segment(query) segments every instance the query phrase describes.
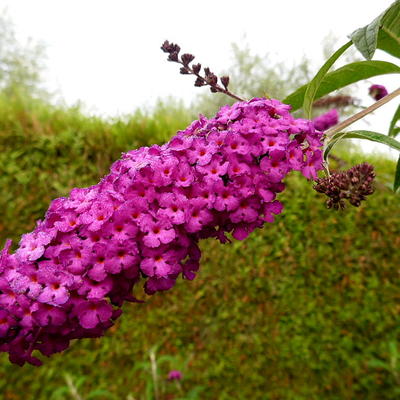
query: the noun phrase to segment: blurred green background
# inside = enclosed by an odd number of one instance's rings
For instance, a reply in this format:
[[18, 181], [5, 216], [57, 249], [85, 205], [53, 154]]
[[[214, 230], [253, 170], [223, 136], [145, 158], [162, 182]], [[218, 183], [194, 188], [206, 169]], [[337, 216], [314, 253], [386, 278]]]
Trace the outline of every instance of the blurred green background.
[[[295, 173], [287, 180], [287, 189], [280, 197], [286, 209], [275, 222], [256, 232], [243, 242], [221, 245], [210, 239], [202, 243], [203, 255], [202, 266], [197, 278], [192, 282], [180, 280], [173, 290], [146, 298], [146, 304], [125, 304], [123, 315], [102, 339], [76, 341], [68, 350], [49, 359], [39, 368], [28, 366], [20, 367], [10, 364], [6, 354], [0, 354], [0, 400], [105, 399], [133, 400], [174, 399], [400, 399], [399, 301], [400, 231], [399, 197], [390, 190], [395, 163], [381, 156], [368, 156], [348, 146], [337, 150], [342, 168], [364, 161], [375, 164], [377, 175], [376, 192], [359, 208], [349, 208], [342, 212], [326, 210], [323, 197], [313, 191], [311, 183]], [[21, 51], [16, 40], [9, 36], [7, 49], [0, 49], [0, 247], [8, 237], [18, 243], [21, 234], [32, 230], [36, 220], [42, 218], [51, 200], [68, 194], [73, 187], [83, 187], [97, 183], [123, 151], [165, 141], [194, 118], [193, 110], [211, 115], [225, 98], [202, 95], [194, 106], [187, 108], [174, 99], [161, 100], [151, 110], [137, 110], [128, 116], [108, 120], [87, 116], [80, 108], [52, 104], [50, 95], [40, 88], [39, 48]], [[265, 93], [282, 98], [291, 88], [306, 81], [309, 77], [307, 61], [303, 60], [296, 76], [282, 67], [282, 74], [272, 74], [278, 65], [266, 67], [263, 59], [235, 48], [236, 60], [230, 75], [249, 74], [252, 78], [239, 93], [250, 96]], [[171, 369], [180, 369], [185, 377], [178, 385], [165, 379]], [[294, 79], [288, 86], [278, 85], [280, 79], [287, 83], [286, 74]], [[136, 296], [145, 298], [139, 287]]]

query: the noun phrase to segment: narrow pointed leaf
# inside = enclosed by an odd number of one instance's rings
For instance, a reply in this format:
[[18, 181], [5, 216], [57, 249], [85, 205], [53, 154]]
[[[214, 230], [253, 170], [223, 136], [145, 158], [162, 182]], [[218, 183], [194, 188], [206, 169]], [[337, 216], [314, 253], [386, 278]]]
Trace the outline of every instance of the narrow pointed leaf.
[[87, 395], [86, 395], [85, 399], [88, 400], [101, 397], [103, 399], [107, 398], [110, 399], [116, 399], [117, 397], [111, 392], [105, 389], [96, 389], [92, 391]]
[[354, 130], [356, 131], [343, 132], [339, 132], [333, 135], [324, 151], [324, 159], [326, 160], [328, 156], [334, 145], [343, 139], [364, 139], [387, 145], [388, 146], [399, 151], [400, 151], [400, 142], [391, 137], [376, 132], [363, 130]]
[[391, 121], [388, 133], [388, 136], [395, 137], [399, 132], [399, 128], [396, 127], [397, 122], [400, 121], [400, 105], [399, 105], [395, 112], [393, 117]]
[[339, 49], [328, 59], [315, 76], [309, 83], [305, 92], [303, 106], [304, 112], [307, 118], [311, 118], [312, 105], [314, 101], [315, 96], [320, 86], [321, 82], [328, 72], [331, 67], [338, 58], [353, 44], [349, 41]]
[[[334, 91], [356, 82], [376, 76], [394, 73], [400, 73], [400, 67], [392, 63], [383, 61], [361, 61], [348, 64], [340, 68], [325, 75], [314, 97], [314, 101]], [[292, 111], [299, 109], [303, 104], [306, 91], [308, 85], [306, 84], [301, 87], [284, 99], [283, 102], [292, 106]]]
[[357, 130], [355, 131], [350, 131], [345, 133], [347, 134], [343, 137], [346, 138], [351, 138], [364, 139], [372, 141], [379, 143], [385, 144], [390, 147], [399, 151], [400, 151], [400, 142], [391, 137], [376, 132], [363, 130]]

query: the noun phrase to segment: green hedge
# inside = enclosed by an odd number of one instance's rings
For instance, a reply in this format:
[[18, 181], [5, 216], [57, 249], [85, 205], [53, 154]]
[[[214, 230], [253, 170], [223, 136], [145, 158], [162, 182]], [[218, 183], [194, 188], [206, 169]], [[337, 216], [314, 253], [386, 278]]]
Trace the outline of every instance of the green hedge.
[[44, 212], [53, 198], [67, 195], [74, 186], [82, 187], [95, 184], [101, 176], [107, 173], [111, 163], [120, 157], [121, 152], [142, 146], [167, 141], [177, 130], [185, 127], [190, 121], [191, 117], [181, 105], [174, 103], [169, 107], [160, 102], [150, 116], [145, 112], [137, 111], [131, 116], [116, 120], [104, 121], [100, 118], [84, 116], [78, 108], [67, 109], [59, 107], [52, 107], [39, 100], [5, 99], [0, 94], [0, 165], [1, 209], [6, 213], [0, 220], [0, 237], [10, 237], [17, 239], [22, 233], [31, 230], [35, 220], [43, 217]]
[[[153, 394], [149, 364], [149, 352], [156, 344], [160, 370], [161, 399], [195, 398], [210, 399], [392, 399], [400, 397], [400, 357], [395, 361], [399, 336], [399, 301], [400, 231], [399, 198], [386, 187], [395, 164], [380, 158], [369, 160], [377, 166], [378, 189], [362, 207], [338, 212], [325, 209], [323, 197], [312, 190], [309, 182], [297, 175], [291, 176], [281, 197], [286, 209], [276, 222], [254, 233], [246, 241], [223, 245], [210, 240], [202, 244], [203, 252], [202, 268], [194, 282], [180, 282], [172, 291], [149, 297], [145, 304], [126, 304], [120, 321], [101, 339], [76, 341], [64, 354], [55, 355], [39, 368], [28, 366], [20, 368], [9, 363], [6, 354], [0, 354], [0, 398], [5, 400], [34, 399], [73, 399], [65, 379], [67, 375], [84, 399], [151, 399]], [[159, 106], [153, 114], [139, 113], [116, 122], [86, 117], [77, 109], [52, 108], [42, 102], [0, 99], [0, 244], [8, 237], [18, 242], [20, 234], [33, 229], [35, 220], [42, 217], [52, 198], [67, 195], [71, 188], [95, 184], [121, 152], [141, 145], [165, 141], [175, 130], [184, 128], [191, 118], [180, 106]], [[183, 393], [165, 380], [168, 369], [184, 369]], [[360, 154], [343, 156], [350, 164], [364, 160]], [[183, 395], [191, 390], [193, 397]], [[136, 295], [144, 297], [139, 289]]]

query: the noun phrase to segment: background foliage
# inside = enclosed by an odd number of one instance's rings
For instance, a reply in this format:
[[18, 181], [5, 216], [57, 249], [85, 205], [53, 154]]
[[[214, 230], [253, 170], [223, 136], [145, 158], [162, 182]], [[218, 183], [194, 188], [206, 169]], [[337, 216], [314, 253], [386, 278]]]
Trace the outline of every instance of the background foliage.
[[3, 93], [10, 94], [17, 92], [24, 95], [47, 96], [46, 92], [41, 86], [41, 79], [44, 68], [45, 48], [43, 44], [29, 40], [22, 44], [17, 38], [13, 23], [5, 9], [0, 10], [0, 88]]

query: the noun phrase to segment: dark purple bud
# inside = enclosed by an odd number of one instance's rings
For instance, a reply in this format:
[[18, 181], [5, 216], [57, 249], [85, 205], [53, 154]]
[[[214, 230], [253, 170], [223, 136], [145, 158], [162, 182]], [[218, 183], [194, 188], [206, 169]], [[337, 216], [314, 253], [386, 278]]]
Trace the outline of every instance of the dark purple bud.
[[229, 83], [229, 76], [223, 76], [220, 78], [221, 82], [226, 90], [227, 90]]
[[211, 74], [211, 72], [209, 68], [210, 67], [206, 67], [205, 66], [204, 71], [206, 77]]
[[176, 52], [172, 52], [168, 57], [168, 61], [170, 61], [177, 62], [178, 60], [178, 53]]
[[188, 69], [185, 67], [181, 67], [180, 69], [180, 73], [183, 74], [188, 74], [190, 73]]
[[195, 57], [191, 54], [186, 53], [181, 56], [182, 64], [183, 62], [184, 66], [188, 66], [190, 62], [192, 62], [193, 61]]
[[369, 89], [369, 94], [373, 99], [377, 101], [381, 99], [387, 95], [388, 93], [387, 89], [384, 87], [386, 86], [374, 84]]
[[171, 47], [170, 53], [171, 52], [173, 52], [179, 54], [180, 50], [180, 46], [176, 44], [171, 43], [170, 47]]
[[218, 79], [216, 75], [215, 75], [211, 72], [210, 74], [206, 75], [206, 81], [209, 85], [214, 86], [217, 84]]
[[199, 63], [198, 64], [194, 64], [192, 65], [192, 69], [197, 75], [200, 72], [201, 68], [201, 64]]
[[214, 93], [218, 92], [218, 89], [213, 86], [211, 86], [210, 89], [211, 92]]
[[195, 82], [194, 85], [194, 86], [199, 87], [206, 85], [206, 84], [203, 78], [199, 77], [198, 77]]
[[169, 53], [171, 48], [171, 46], [168, 40], [165, 40], [161, 47], [161, 50], [164, 52]]
[[170, 42], [166, 40], [161, 47], [162, 51], [166, 52], [167, 53], [178, 53], [180, 52], [180, 48], [177, 44], [171, 43]]

